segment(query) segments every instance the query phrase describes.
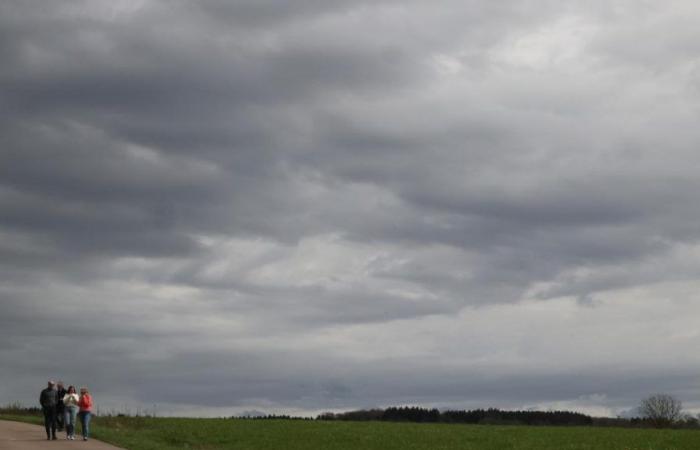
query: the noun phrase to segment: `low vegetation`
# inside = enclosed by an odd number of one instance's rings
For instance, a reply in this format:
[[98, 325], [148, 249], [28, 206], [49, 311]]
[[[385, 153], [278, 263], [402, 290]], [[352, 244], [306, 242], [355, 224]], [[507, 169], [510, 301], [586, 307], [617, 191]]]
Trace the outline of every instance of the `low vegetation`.
[[[96, 418], [93, 424], [93, 436], [129, 450], [199, 449], [203, 450], [226, 449], [255, 450], [294, 449], [345, 450], [355, 449], [370, 450], [454, 449], [467, 450], [563, 450], [697, 450], [700, 446], [700, 430], [566, 426], [518, 426], [427, 423], [405, 423], [374, 421], [343, 421], [271, 419], [267, 420], [235, 419], [198, 419], [108, 416]], [[38, 423], [42, 420], [37, 415], [0, 415], [2, 419], [20, 420]]]

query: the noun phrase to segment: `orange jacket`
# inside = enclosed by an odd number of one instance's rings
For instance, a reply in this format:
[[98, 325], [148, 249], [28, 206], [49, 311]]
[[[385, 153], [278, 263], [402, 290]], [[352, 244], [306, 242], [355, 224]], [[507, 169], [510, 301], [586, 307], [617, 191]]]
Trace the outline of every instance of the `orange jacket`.
[[85, 394], [80, 396], [78, 404], [80, 408], [80, 411], [91, 411], [93, 404], [92, 398], [89, 394]]

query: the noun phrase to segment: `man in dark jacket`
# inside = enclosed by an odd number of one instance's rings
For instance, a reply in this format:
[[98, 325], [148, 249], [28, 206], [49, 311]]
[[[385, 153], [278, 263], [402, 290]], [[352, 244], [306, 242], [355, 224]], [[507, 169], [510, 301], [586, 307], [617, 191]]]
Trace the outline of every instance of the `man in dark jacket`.
[[56, 419], [57, 427], [58, 431], [63, 431], [64, 425], [64, 415], [65, 407], [63, 401], [63, 399], [66, 394], [66, 390], [62, 381], [58, 381], [56, 388], [57, 400], [56, 415]]
[[42, 408], [47, 436], [47, 440], [56, 440], [56, 419], [57, 397], [57, 392], [55, 388], [55, 383], [49, 380], [47, 388], [41, 391], [40, 398], [39, 400]]

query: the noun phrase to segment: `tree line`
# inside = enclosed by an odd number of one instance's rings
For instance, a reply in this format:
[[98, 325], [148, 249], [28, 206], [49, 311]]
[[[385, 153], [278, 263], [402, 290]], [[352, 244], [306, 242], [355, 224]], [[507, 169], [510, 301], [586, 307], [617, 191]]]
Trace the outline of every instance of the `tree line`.
[[593, 424], [593, 417], [584, 414], [568, 411], [539, 411], [525, 410], [507, 411], [494, 408], [467, 410], [447, 410], [443, 411], [418, 407], [392, 407], [384, 409], [377, 409], [361, 410], [339, 413], [325, 413], [318, 415], [317, 420], [383, 421], [398, 422], [433, 423], [491, 424], [536, 425], [569, 426], [584, 426]]
[[467, 410], [441, 410], [413, 406], [407, 407], [392, 407], [384, 409], [368, 409], [337, 413], [328, 412], [318, 415], [316, 420], [361, 421], [377, 421], [433, 423], [492, 424], [497, 425], [602, 426], [664, 428], [668, 427], [683, 428], [700, 428], [700, 418], [683, 412], [681, 401], [671, 395], [663, 394], [654, 394], [642, 400], [637, 410], [638, 416], [626, 418], [593, 417], [585, 414], [571, 411], [502, 410], [494, 408]]

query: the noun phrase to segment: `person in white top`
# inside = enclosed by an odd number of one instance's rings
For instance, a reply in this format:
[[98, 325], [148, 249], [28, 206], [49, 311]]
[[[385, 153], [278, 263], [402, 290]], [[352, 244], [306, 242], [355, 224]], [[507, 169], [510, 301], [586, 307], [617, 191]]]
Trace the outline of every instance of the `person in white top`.
[[64, 422], [67, 436], [66, 438], [70, 440], [75, 440], [75, 433], [76, 419], [79, 408], [79, 397], [74, 386], [70, 385], [63, 399], [62, 398], [65, 407], [64, 414]]

